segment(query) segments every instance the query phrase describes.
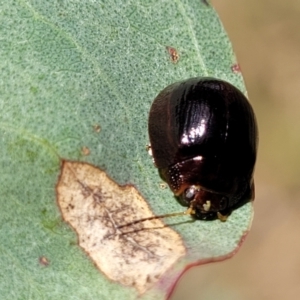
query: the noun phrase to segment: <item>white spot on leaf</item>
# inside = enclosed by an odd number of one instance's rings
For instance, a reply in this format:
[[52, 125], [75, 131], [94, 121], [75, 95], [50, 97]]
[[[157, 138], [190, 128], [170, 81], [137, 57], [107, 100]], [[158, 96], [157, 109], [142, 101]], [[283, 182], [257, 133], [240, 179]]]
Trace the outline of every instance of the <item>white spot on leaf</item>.
[[141, 294], [154, 285], [165, 272], [186, 252], [181, 239], [177, 233], [164, 225], [160, 219], [149, 220], [118, 229], [117, 227], [137, 220], [153, 216], [146, 202], [133, 186], [120, 186], [108, 177], [105, 172], [88, 164], [75, 162], [63, 161], [60, 178], [57, 187], [57, 200], [64, 220], [70, 224], [78, 234], [79, 244], [91, 258], [99, 269], [109, 278], [122, 284], [133, 287]]

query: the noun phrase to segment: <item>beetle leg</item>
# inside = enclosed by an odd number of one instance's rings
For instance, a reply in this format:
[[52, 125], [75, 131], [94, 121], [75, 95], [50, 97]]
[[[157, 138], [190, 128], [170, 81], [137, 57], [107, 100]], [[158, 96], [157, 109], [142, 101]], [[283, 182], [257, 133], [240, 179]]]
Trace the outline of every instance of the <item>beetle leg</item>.
[[225, 222], [227, 219], [229, 215], [223, 215], [219, 212], [217, 212], [217, 216], [218, 218], [221, 222]]
[[194, 215], [195, 213], [195, 212], [194, 208], [190, 206], [184, 213], [185, 214], [190, 215]]

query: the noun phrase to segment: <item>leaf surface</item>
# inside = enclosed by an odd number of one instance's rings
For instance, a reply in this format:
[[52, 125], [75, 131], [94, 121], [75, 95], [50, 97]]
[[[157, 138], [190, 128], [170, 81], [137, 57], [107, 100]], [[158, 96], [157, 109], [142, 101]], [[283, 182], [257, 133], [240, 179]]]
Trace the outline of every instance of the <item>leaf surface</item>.
[[[99, 167], [120, 184], [133, 184], [148, 202], [155, 215], [184, 210], [175, 200], [170, 190], [161, 188], [162, 182], [145, 149], [148, 143], [147, 120], [150, 106], [157, 93], [170, 83], [195, 76], [210, 76], [225, 79], [245, 91], [241, 76], [230, 68], [236, 63], [229, 41], [213, 8], [203, 2], [194, 0], [182, 1], [26, 1], [5, 1], [0, 6], [0, 65], [1, 69], [0, 92], [1, 185], [0, 244], [0, 287], [2, 298], [10, 299], [135, 299], [138, 293], [133, 289], [124, 287], [111, 281], [98, 271], [85, 253], [78, 247], [76, 234], [62, 219], [55, 200], [56, 195], [55, 186], [59, 176], [61, 158], [86, 162]], [[144, 298], [163, 298], [168, 294], [179, 275], [187, 264], [224, 257], [235, 251], [250, 225], [252, 217], [252, 204], [247, 204], [234, 212], [227, 222], [188, 222], [181, 217], [166, 220], [183, 238], [188, 255], [176, 263], [173, 268]], [[168, 47], [173, 47], [177, 51], [178, 61], [173, 59]]]

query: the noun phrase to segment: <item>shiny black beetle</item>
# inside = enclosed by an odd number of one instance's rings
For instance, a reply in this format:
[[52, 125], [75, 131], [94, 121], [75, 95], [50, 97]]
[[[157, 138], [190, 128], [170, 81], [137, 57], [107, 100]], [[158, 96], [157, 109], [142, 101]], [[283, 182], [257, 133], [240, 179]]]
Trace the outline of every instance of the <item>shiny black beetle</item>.
[[182, 204], [189, 207], [195, 219], [205, 220], [220, 219], [224, 221], [234, 208], [254, 199], [254, 185], [253, 174], [257, 149], [257, 127], [254, 112], [246, 97], [235, 87], [227, 82], [212, 78], [192, 78], [184, 81], [172, 84], [159, 93], [152, 105], [149, 117], [149, 134], [152, 154], [161, 176], [167, 183], [175, 195]]

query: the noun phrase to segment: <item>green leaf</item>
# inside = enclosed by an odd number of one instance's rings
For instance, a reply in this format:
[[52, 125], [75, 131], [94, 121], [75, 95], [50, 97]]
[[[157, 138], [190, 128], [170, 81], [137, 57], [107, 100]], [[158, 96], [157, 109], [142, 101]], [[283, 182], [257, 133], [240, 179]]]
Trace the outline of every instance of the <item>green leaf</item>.
[[[228, 39], [213, 8], [199, 0], [133, 1], [13, 1], [0, 3], [0, 65], [1, 69], [0, 92], [1, 115], [0, 120], [1, 209], [0, 214], [0, 290], [3, 299], [133, 299], [138, 296], [134, 289], [121, 286], [109, 280], [95, 268], [88, 256], [78, 247], [76, 234], [62, 219], [56, 203], [55, 187], [59, 174], [61, 158], [88, 162], [106, 170], [107, 174], [120, 184], [132, 183], [148, 201], [155, 214], [160, 214], [184, 210], [175, 200], [170, 190], [160, 188], [161, 180], [145, 149], [148, 143], [147, 128], [147, 117], [150, 106], [157, 93], [170, 83], [195, 76], [212, 76], [226, 80], [245, 91], [241, 76], [230, 69], [236, 62]], [[233, 213], [225, 224], [219, 221], [184, 223], [173, 227], [183, 238], [189, 253], [162, 279], [165, 283], [156, 285], [145, 297], [163, 298], [167, 295], [183, 269], [187, 264], [227, 257], [235, 251], [250, 225], [252, 217], [252, 204], [247, 204]], [[168, 45], [178, 50], [179, 58], [178, 63], [173, 63], [167, 50]], [[181, 218], [165, 220], [172, 225]]]

